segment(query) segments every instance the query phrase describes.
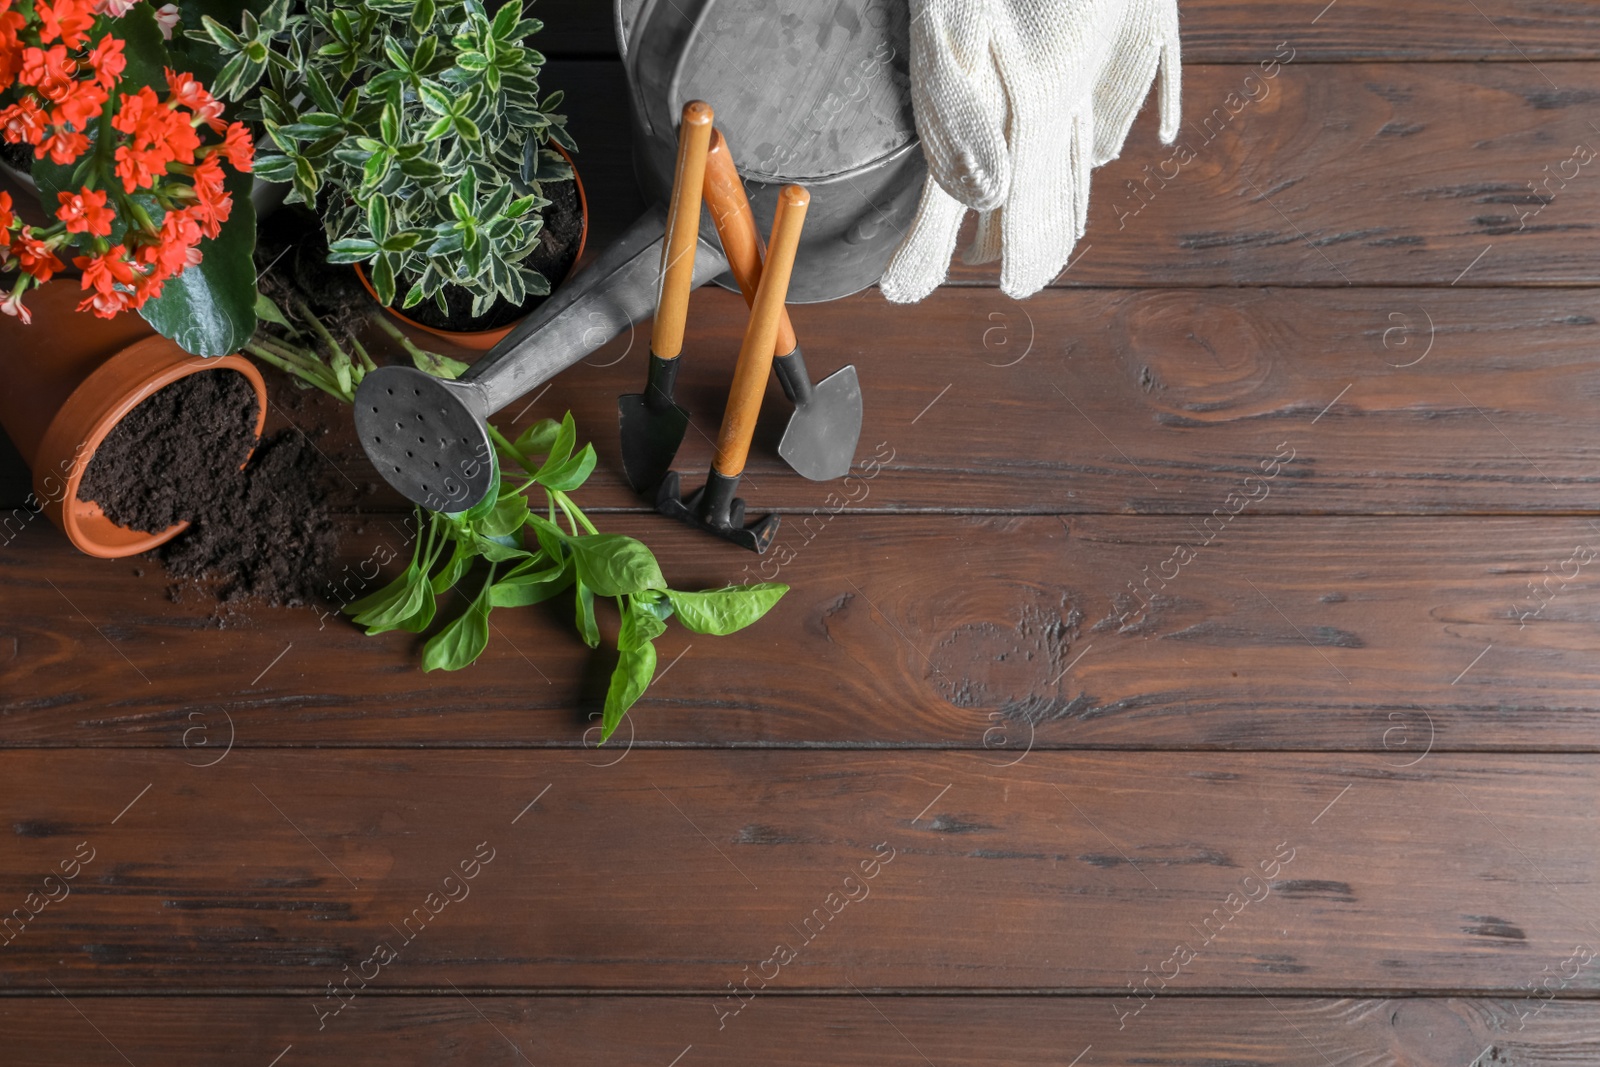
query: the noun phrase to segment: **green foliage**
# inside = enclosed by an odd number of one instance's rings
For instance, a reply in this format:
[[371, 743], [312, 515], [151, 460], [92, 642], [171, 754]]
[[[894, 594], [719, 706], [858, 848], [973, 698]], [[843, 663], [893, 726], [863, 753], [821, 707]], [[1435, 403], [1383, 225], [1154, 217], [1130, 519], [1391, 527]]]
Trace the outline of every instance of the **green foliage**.
[[[493, 609], [534, 605], [572, 590], [575, 628], [590, 648], [601, 644], [596, 598], [614, 598], [619, 612], [618, 655], [602, 712], [602, 743], [649, 686], [657, 664], [654, 642], [676, 610], [686, 627], [698, 633], [729, 634], [757, 620], [787, 591], [787, 586], [770, 583], [695, 593], [670, 590], [650, 549], [630, 536], [600, 533], [566, 494], [580, 485], [594, 465], [592, 444], [576, 450], [576, 431], [570, 412], [560, 423], [545, 419], [511, 442], [490, 427], [503, 461], [496, 489], [470, 511], [453, 514], [418, 511], [419, 532], [411, 563], [390, 585], [344, 608], [370, 635], [395, 630], [422, 632], [434, 622], [439, 598], [481, 570], [483, 574], [466, 608], [426, 641], [422, 654], [423, 670], [457, 670], [472, 664], [487, 646]], [[525, 494], [536, 487], [543, 489], [545, 508], [532, 509]]]
[[523, 263], [539, 241], [543, 183], [572, 177], [570, 167], [547, 143], [575, 150], [559, 114], [560, 92], [540, 98], [538, 77], [545, 58], [525, 43], [543, 24], [523, 17], [520, 0], [510, 0], [491, 16], [480, 0], [276, 0], [259, 12], [244, 10], [235, 29], [208, 15], [189, 35], [221, 53], [213, 90], [219, 96], [240, 101], [267, 132], [254, 166], [259, 178], [293, 183], [289, 200], [320, 206], [334, 262], [363, 263], [381, 302], [409, 307], [431, 297], [444, 309], [447, 284], [470, 291], [475, 315], [485, 313], [499, 295], [515, 305], [549, 291], [549, 281]]
[[[382, 588], [344, 606], [344, 612], [371, 635], [394, 631], [423, 634], [436, 624], [442, 598], [461, 588], [469, 604], [425, 641], [422, 652], [423, 670], [459, 670], [472, 664], [488, 645], [493, 610], [531, 606], [571, 592], [574, 624], [581, 639], [593, 649], [603, 642], [596, 599], [613, 599], [619, 612], [616, 644], [618, 655], [602, 711], [602, 744], [652, 682], [656, 663], [654, 644], [674, 614], [693, 633], [730, 634], [758, 620], [788, 591], [784, 584], [766, 583], [699, 592], [670, 590], [654, 555], [641, 541], [622, 535], [601, 533], [571, 498], [596, 466], [593, 444], [578, 447], [576, 427], [570, 412], [561, 420], [542, 419], [511, 442], [491, 424], [488, 428], [500, 455], [489, 493], [469, 510], [451, 514], [417, 509], [418, 535], [406, 570]], [[355, 338], [337, 339], [298, 294], [290, 292], [279, 302], [262, 293], [254, 310], [262, 325], [246, 352], [348, 402], [373, 361]], [[389, 322], [387, 314], [374, 308], [368, 321], [387, 332], [423, 371], [454, 378], [465, 365], [419, 349]], [[542, 490], [542, 508], [531, 508], [528, 493]]]

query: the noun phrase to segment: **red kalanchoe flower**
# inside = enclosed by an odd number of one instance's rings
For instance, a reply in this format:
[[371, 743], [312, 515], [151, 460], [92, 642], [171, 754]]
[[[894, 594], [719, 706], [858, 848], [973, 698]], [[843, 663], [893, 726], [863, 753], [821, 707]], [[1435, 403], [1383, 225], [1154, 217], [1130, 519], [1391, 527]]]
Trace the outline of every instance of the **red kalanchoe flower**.
[[97, 290], [79, 304], [76, 309], [81, 312], [91, 311], [98, 317], [110, 320], [131, 306], [131, 295], [124, 291], [101, 292]]
[[232, 122], [227, 126], [224, 140], [216, 149], [235, 169], [243, 173], [251, 173], [253, 160], [253, 141], [247, 128], [241, 122]]
[[94, 20], [94, 14], [90, 6], [77, 0], [37, 0], [35, 10], [40, 20], [40, 38], [43, 45], [59, 40], [69, 49], [78, 49], [85, 43]]
[[51, 245], [33, 237], [29, 227], [24, 226], [13, 240], [11, 250], [17, 258], [20, 269], [40, 283], [46, 282], [58, 271], [64, 269], [64, 264], [56, 255]]
[[[15, 225], [17, 217], [14, 211], [13, 201], [9, 192], [0, 191], [0, 233], [8, 231]], [[9, 252], [8, 246], [5, 251]]]
[[199, 136], [185, 118], [163, 104], [149, 87], [142, 87], [136, 95], [122, 94], [120, 111], [112, 120], [113, 128], [130, 136], [129, 143], [117, 148], [115, 173], [122, 179], [126, 192], [152, 185], [156, 176], [162, 174], [169, 163], [192, 164], [200, 144]]
[[17, 144], [23, 143], [38, 144], [44, 137], [47, 127], [47, 115], [32, 96], [25, 96], [18, 102], [0, 111], [0, 134], [8, 143]]
[[107, 192], [83, 188], [78, 193], [62, 192], [57, 194], [60, 205], [55, 215], [66, 224], [66, 231], [74, 233], [87, 233], [93, 236], [110, 236], [115, 218], [115, 212], [106, 207]]
[[170, 41], [173, 33], [181, 19], [180, 9], [174, 3], [168, 3], [156, 9], [155, 19], [164, 39]]
[[224, 188], [224, 177], [218, 156], [214, 153], [207, 156], [195, 169], [193, 176], [197, 204], [190, 210], [206, 237], [217, 238], [222, 223], [226, 222], [231, 213], [232, 197]]
[[213, 97], [205, 87], [188, 72], [177, 72], [169, 68], [164, 68], [169, 90], [168, 102], [186, 108], [193, 112], [198, 119], [206, 123], [214, 132], [221, 134], [226, 127], [221, 118], [225, 106]]
[[108, 15], [113, 18], [122, 18], [137, 5], [138, 0], [94, 0], [93, 8], [94, 14]]
[[18, 35], [27, 25], [27, 18], [19, 12], [11, 10], [11, 0], [0, 0], [0, 90], [9, 89], [21, 67], [22, 45]]
[[135, 266], [127, 257], [127, 248], [118, 243], [97, 256], [81, 256], [74, 258], [73, 262], [83, 273], [81, 285], [84, 290], [92, 289], [104, 293], [114, 292], [118, 283], [131, 286], [135, 280], [137, 273]]
[[95, 73], [97, 82], [106, 90], [113, 88], [126, 67], [126, 58], [124, 54], [124, 41], [108, 35], [100, 40], [88, 55], [86, 62]]
[[198, 265], [202, 260], [202, 252], [196, 247], [204, 235], [192, 209], [169, 211], [164, 218], [158, 235], [153, 243], [141, 245], [135, 254], [139, 262], [151, 267], [153, 276], [164, 278], [178, 274], [187, 267]]
[[59, 165], [67, 165], [76, 161], [89, 147], [89, 140], [86, 134], [68, 130], [58, 126], [54, 128], [54, 133], [39, 143], [35, 150], [35, 158], [44, 158], [47, 154], [52, 161]]
[[0, 301], [0, 312], [20, 319], [24, 325], [31, 323], [31, 315], [26, 307], [22, 303], [22, 294], [14, 291], [7, 294], [4, 299]]
[[72, 82], [68, 93], [51, 112], [51, 121], [57, 126], [69, 126], [80, 132], [86, 131], [91, 123], [100, 116], [108, 97], [107, 91], [94, 81]]
[[41, 95], [53, 103], [58, 101], [70, 91], [77, 68], [76, 64], [68, 55], [65, 47], [58, 44], [47, 50], [35, 47], [28, 47], [23, 50], [21, 68], [17, 78], [20, 83], [37, 88]]

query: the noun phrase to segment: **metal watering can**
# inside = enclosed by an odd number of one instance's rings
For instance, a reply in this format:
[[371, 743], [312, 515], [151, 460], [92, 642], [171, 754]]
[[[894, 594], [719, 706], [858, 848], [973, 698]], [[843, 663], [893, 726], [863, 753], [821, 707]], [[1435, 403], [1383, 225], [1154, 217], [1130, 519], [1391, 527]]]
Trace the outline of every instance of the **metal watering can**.
[[[761, 226], [773, 216], [780, 187], [795, 181], [809, 187], [812, 202], [789, 289], [790, 302], [821, 302], [849, 295], [876, 282], [913, 216], [927, 170], [916, 139], [909, 91], [907, 7], [903, 0], [785, 0], [616, 0], [616, 26], [631, 98], [635, 170], [652, 208], [455, 382], [404, 366], [386, 366], [366, 376], [355, 396], [355, 421], [361, 443], [380, 474], [404, 496], [433, 510], [459, 512], [482, 500], [492, 485], [494, 452], [483, 421], [653, 313], [659, 280], [667, 198], [677, 152], [676, 120], [685, 100], [713, 101]], [[711, 223], [702, 219], [693, 281], [735, 287]]]

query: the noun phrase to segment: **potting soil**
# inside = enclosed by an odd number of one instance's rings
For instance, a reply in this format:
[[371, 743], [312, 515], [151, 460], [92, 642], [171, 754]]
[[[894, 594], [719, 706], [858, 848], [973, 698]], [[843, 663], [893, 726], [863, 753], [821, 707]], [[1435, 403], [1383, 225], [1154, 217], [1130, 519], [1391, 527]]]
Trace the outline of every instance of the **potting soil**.
[[309, 603], [323, 586], [336, 548], [332, 518], [322, 490], [322, 459], [308, 441], [292, 427], [263, 438], [243, 470], [253, 439], [256, 398], [246, 379], [235, 372], [193, 374], [155, 393], [120, 422], [96, 452], [80, 485], [79, 499], [96, 501], [113, 521], [133, 529], [158, 531], [186, 518], [192, 526], [157, 551], [169, 574], [227, 604], [249, 601], [285, 606]]

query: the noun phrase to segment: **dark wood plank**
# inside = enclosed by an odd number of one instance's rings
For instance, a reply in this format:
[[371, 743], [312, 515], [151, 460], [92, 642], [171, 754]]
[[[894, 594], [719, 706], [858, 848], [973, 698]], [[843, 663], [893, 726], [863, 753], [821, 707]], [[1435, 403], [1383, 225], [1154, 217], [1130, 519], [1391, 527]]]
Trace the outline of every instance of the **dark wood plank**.
[[[806, 514], [847, 490], [861, 511], [1210, 514], [1285, 443], [1296, 455], [1251, 513], [1375, 513], [1568, 512], [1592, 509], [1600, 483], [1600, 437], [1589, 398], [1600, 390], [1600, 329], [1587, 291], [1280, 290], [1049, 291], [1019, 305], [994, 290], [948, 288], [911, 310], [886, 305], [876, 293], [792, 311], [817, 378], [846, 363], [856, 364], [866, 403], [858, 462], [892, 456], [864, 499], [856, 485], [808, 483], [783, 466], [775, 447], [792, 409], [773, 384], [744, 487], [753, 506]], [[582, 435], [596, 444], [600, 466], [579, 497], [588, 508], [643, 510], [621, 477], [615, 398], [642, 385], [648, 334], [643, 327], [605, 347], [503, 413], [498, 422], [513, 430], [572, 409]], [[735, 295], [710, 288], [695, 295], [678, 394], [695, 417], [677, 465], [696, 478], [708, 463], [742, 329], [742, 304]], [[404, 503], [377, 480], [341, 405], [299, 393], [268, 370], [281, 416], [306, 429], [331, 428], [318, 444], [338, 472], [332, 476], [341, 508], [404, 509]]]
[[[1167, 968], [1171, 992], [1258, 990], [1352, 995], [1387, 989], [1511, 996], [1600, 935], [1594, 916], [1600, 861], [1586, 798], [1600, 788], [1600, 769], [1589, 757], [1433, 755], [1403, 771], [1370, 754], [1038, 754], [1002, 769], [971, 754], [636, 752], [607, 769], [589, 754], [324, 752], [234, 752], [211, 768], [186, 766], [183, 752], [37, 752], [0, 754], [0, 798], [13, 830], [0, 887], [10, 909], [49, 889], [59, 896], [5, 945], [7, 990], [269, 990], [320, 995], [377, 952], [366, 977], [382, 990], [674, 990], [718, 995], [765, 962], [773, 992], [829, 989], [1078, 991], [1120, 996], [1187, 945], [1194, 958]], [[1600, 990], [1592, 961], [1568, 982], [1573, 995]], [[45, 882], [65, 861], [77, 880]]]
[[[814, 521], [811, 543], [794, 523], [764, 562], [659, 517], [613, 517], [606, 527], [650, 539], [672, 584], [689, 589], [775, 575], [794, 588], [760, 625], [730, 638], [699, 637], [675, 627], [659, 641], [659, 680], [632, 714], [615, 747], [634, 744], [947, 746], [976, 750], [999, 764], [1034, 747], [1357, 748], [1402, 765], [1429, 749], [1600, 749], [1600, 669], [1591, 651], [1600, 613], [1593, 523], [1580, 519], [1284, 519], [1243, 516], [1202, 528], [1187, 520], [878, 518], [845, 514]], [[237, 746], [317, 744], [583, 746], [611, 661], [586, 649], [573, 633], [568, 604], [495, 613], [489, 648], [467, 671], [421, 674], [417, 638], [397, 633], [369, 639], [327, 607], [253, 611], [254, 625], [212, 629], [208, 603], [171, 604], [157, 567], [76, 557], [51, 530], [32, 529], [0, 556], [0, 596], [7, 606], [0, 669], [0, 742], [7, 746], [188, 746], [199, 763], [232, 735]], [[407, 553], [403, 528], [376, 521], [346, 538], [348, 600], [394, 572]]]
[[[1137, 122], [1122, 156], [1095, 173], [1088, 231], [1058, 285], [1402, 285], [1593, 284], [1597, 277], [1589, 239], [1600, 204], [1596, 132], [1585, 109], [1600, 91], [1600, 66], [1568, 63], [1544, 73], [1528, 64], [1305, 64], [1296, 56], [1268, 80], [1254, 67], [1193, 65], [1184, 71], [1184, 123], [1176, 146], [1160, 145], [1150, 105]], [[994, 270], [962, 266], [953, 277], [989, 284]]]
[[[1413, 0], [1402, 5], [1368, 0], [1312, 0], [1291, 4], [1262, 0], [1184, 0], [1180, 9], [1185, 58], [1194, 63], [1253, 62], [1289, 38], [1309, 59], [1362, 59], [1433, 60], [1468, 57], [1509, 61], [1600, 58], [1600, 29], [1590, 5], [1574, 0], [1516, 0], [1481, 5], [1479, 12], [1445, 0]], [[538, 45], [550, 55], [616, 55], [610, 4], [589, 0], [538, 0], [529, 11], [547, 23]]]
[[1451, 1067], [1510, 1063], [1525, 1067], [1590, 1064], [1600, 1057], [1600, 1008], [1591, 1002], [1464, 999], [1333, 1000], [1290, 997], [1171, 998], [1154, 1004], [1121, 1031], [1116, 1026], [1117, 1001], [1107, 998], [881, 996], [849, 992], [828, 998], [763, 995], [719, 1031], [707, 998], [637, 997], [388, 996], [367, 994], [319, 1031], [306, 998], [139, 997], [7, 998], [0, 1001], [0, 1022], [16, 1062], [38, 1065], [115, 1062], [116, 1048], [136, 1064], [205, 1067], [224, 1062], [265, 1062], [284, 1050], [283, 1067], [310, 1062], [368, 1062], [389, 1055], [404, 1062], [492, 1067], [550, 1063], [679, 1064], [684, 1067], [762, 1063], [823, 1067], [1061, 1067], [1082, 1050], [1084, 1067], [1145, 1067], [1153, 1063], [1269, 1064], [1290, 1067], [1391, 1063]]

